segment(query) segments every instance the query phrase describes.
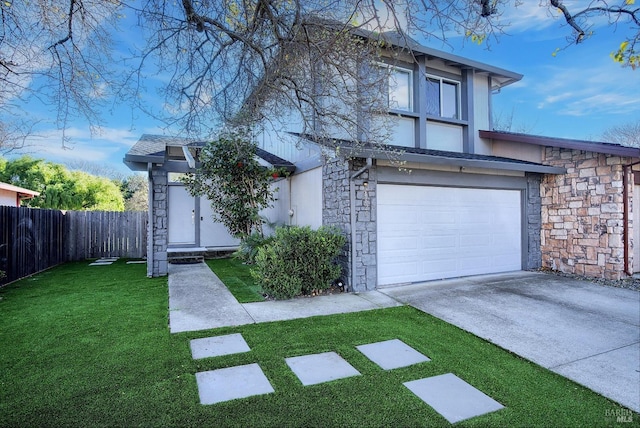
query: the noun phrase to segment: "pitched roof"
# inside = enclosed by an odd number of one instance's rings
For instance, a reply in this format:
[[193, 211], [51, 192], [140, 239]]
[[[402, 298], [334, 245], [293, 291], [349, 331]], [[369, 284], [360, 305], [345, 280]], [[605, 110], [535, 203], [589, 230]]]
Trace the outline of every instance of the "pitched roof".
[[[523, 75], [484, 63], [425, 46], [406, 35], [393, 31], [380, 33], [377, 37], [397, 48], [408, 50], [417, 56], [424, 56], [429, 59], [436, 58], [442, 59], [447, 64], [459, 68], [470, 69], [490, 75], [496, 82], [498, 87], [502, 87], [518, 81], [522, 79]], [[373, 35], [369, 35], [372, 37], [377, 38]]]
[[540, 173], [561, 174], [567, 171], [563, 168], [554, 167], [532, 162], [495, 156], [454, 152], [419, 148], [394, 146], [366, 143], [355, 144], [349, 141], [332, 139], [332, 141], [314, 139], [311, 135], [298, 135], [302, 138], [331, 147], [339, 146], [341, 152], [344, 156], [379, 159], [386, 159], [393, 157], [400, 161], [415, 162], [436, 165], [444, 165], [469, 168], [478, 168]]
[[620, 145], [611, 143], [582, 140], [549, 137], [519, 133], [515, 133], [499, 131], [492, 131], [480, 130], [479, 134], [481, 138], [491, 139], [509, 142], [517, 142], [542, 146], [580, 150], [613, 155], [625, 157], [640, 158], [640, 148]]
[[[136, 144], [125, 154], [124, 162], [131, 170], [146, 170], [148, 163], [161, 164], [167, 163], [167, 147], [181, 147], [185, 146], [199, 148], [203, 147], [208, 143], [202, 140], [147, 134], [143, 134]], [[256, 154], [261, 158], [276, 168], [283, 168], [290, 172], [295, 171], [295, 165], [288, 161], [270, 153], [262, 149], [258, 148]]]

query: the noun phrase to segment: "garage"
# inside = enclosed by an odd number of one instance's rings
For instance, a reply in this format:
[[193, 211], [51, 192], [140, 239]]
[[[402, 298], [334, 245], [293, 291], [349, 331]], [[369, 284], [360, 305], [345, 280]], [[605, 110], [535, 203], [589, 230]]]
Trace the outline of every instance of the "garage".
[[378, 286], [484, 274], [522, 270], [522, 207], [520, 190], [487, 189], [390, 184], [378, 184], [377, 195], [378, 261]]

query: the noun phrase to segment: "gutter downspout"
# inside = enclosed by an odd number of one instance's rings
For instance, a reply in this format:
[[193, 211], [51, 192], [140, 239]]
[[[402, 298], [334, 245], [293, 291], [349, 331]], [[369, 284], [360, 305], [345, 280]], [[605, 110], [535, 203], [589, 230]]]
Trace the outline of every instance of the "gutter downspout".
[[[633, 273], [629, 261], [629, 225], [628, 227], [630, 206], [629, 201], [629, 188], [628, 178], [630, 169], [635, 165], [640, 164], [640, 160], [623, 166], [623, 234], [624, 256], [624, 273], [632, 277]], [[636, 225], [637, 228], [640, 225]], [[640, 245], [640, 243], [636, 244]]]
[[351, 232], [351, 283], [349, 287], [353, 292], [356, 279], [356, 226], [355, 203], [355, 184], [353, 180], [372, 167], [372, 158], [367, 158], [366, 165], [352, 175], [350, 177], [350, 210]]
[[153, 208], [154, 204], [153, 191], [152, 166], [151, 162], [147, 163], [148, 181], [148, 226], [147, 249], [147, 277], [149, 278], [153, 277], [153, 238], [154, 240], [153, 231]]

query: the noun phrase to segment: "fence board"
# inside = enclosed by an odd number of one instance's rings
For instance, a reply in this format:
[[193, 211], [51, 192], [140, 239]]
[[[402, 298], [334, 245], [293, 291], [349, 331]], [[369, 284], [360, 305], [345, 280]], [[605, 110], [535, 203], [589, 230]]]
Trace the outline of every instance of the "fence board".
[[108, 257], [141, 258], [146, 256], [147, 212], [126, 212], [62, 211], [0, 206], [0, 269], [6, 273], [6, 277], [0, 279], [0, 285], [32, 274], [67, 261], [75, 261], [93, 258]]

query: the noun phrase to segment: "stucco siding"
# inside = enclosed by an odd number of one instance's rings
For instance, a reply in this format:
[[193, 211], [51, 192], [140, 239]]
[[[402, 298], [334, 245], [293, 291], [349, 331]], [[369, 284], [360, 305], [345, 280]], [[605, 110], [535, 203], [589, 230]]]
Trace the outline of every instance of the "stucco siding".
[[322, 168], [319, 167], [291, 177], [290, 184], [291, 188], [290, 197], [291, 220], [291, 225], [308, 226], [315, 229], [322, 225]]
[[538, 163], [542, 163], [542, 156], [544, 147], [530, 144], [493, 140], [491, 155], [496, 156], [509, 158]]
[[480, 129], [490, 129], [490, 94], [489, 81], [486, 75], [482, 74], [475, 74], [472, 79], [473, 85], [473, 124], [472, 135], [475, 140], [474, 145], [474, 153], [480, 154], [491, 155], [491, 147], [490, 143], [478, 137], [477, 132]]
[[427, 124], [427, 149], [455, 152], [459, 153], [463, 152], [463, 130], [461, 125], [449, 124], [430, 121]]
[[15, 192], [0, 189], [0, 205], [5, 206], [16, 206], [17, 200], [17, 196]]

